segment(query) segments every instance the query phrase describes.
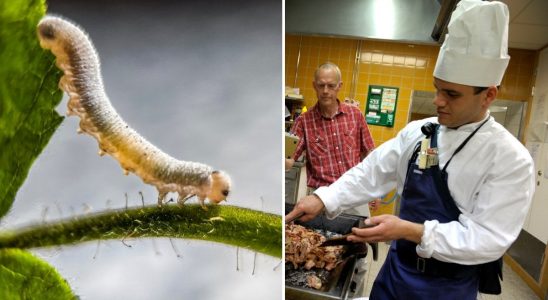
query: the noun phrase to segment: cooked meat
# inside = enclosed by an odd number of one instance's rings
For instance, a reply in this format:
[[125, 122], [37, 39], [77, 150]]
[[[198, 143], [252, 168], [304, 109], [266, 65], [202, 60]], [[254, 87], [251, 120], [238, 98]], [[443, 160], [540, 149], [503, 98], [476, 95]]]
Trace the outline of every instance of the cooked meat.
[[307, 276], [307, 285], [312, 288], [316, 289], [320, 289], [322, 286], [322, 282], [320, 278], [315, 275], [311, 275]]
[[285, 230], [285, 252], [286, 262], [291, 262], [295, 268], [302, 266], [308, 270], [312, 268], [324, 268], [327, 270], [333, 270], [341, 260], [340, 259], [343, 250], [343, 246], [338, 246], [318, 247], [326, 238], [320, 234], [315, 232], [300, 225], [291, 224], [287, 224]]

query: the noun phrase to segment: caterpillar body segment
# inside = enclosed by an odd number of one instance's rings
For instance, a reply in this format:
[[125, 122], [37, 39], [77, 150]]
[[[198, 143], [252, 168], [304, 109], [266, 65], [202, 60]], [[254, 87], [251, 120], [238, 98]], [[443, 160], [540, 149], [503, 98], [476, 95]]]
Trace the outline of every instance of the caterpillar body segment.
[[196, 195], [201, 204], [207, 199], [214, 203], [218, 203], [226, 199], [230, 191], [231, 183], [229, 176], [221, 171], [215, 171], [207, 164], [178, 160], [163, 152], [130, 127], [118, 114], [107, 97], [104, 88], [100, 70], [99, 58], [91, 41], [84, 31], [70, 22], [58, 17], [46, 16], [39, 22], [37, 30], [41, 47], [50, 50], [56, 58], [56, 64], [64, 73], [58, 85], [69, 96], [67, 115], [74, 115], [80, 117], [79, 133], [89, 134], [98, 141], [100, 155], [108, 154], [119, 162], [125, 174], [134, 173], [146, 183], [155, 186], [158, 191], [158, 205], [161, 206], [168, 192], [178, 192], [178, 203], [182, 205], [191, 196]]

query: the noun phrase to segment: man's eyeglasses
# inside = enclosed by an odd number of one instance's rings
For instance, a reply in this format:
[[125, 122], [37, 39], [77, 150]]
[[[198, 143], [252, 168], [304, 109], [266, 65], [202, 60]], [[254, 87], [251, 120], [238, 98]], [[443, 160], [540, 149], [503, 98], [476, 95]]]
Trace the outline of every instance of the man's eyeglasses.
[[322, 90], [326, 88], [326, 87], [330, 90], [332, 90], [336, 89], [339, 85], [339, 83], [328, 83], [330, 84], [322, 83], [316, 83], [316, 87]]

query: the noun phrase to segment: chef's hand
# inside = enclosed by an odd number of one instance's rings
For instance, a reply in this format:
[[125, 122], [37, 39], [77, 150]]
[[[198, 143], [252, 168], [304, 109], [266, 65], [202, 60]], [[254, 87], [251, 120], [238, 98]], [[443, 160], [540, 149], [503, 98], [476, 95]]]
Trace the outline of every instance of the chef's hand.
[[292, 211], [285, 216], [286, 220], [291, 219], [297, 216], [302, 213], [304, 213], [303, 217], [297, 218], [301, 221], [305, 222], [313, 219], [322, 212], [325, 207], [323, 203], [317, 195], [313, 194], [304, 197], [299, 200]]
[[376, 227], [364, 228], [352, 228], [352, 234], [347, 239], [354, 242], [380, 242], [404, 239], [420, 244], [424, 229], [424, 225], [403, 220], [396, 216], [387, 214], [385, 215], [376, 216], [365, 220], [366, 225], [371, 225], [376, 224]]

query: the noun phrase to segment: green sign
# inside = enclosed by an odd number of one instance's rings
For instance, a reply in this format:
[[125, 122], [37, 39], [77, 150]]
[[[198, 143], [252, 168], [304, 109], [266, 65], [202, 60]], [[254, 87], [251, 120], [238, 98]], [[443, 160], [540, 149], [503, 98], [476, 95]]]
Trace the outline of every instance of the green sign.
[[369, 86], [368, 97], [367, 99], [365, 115], [367, 123], [370, 124], [390, 127], [394, 127], [397, 100], [399, 88], [394, 87], [376, 86]]

